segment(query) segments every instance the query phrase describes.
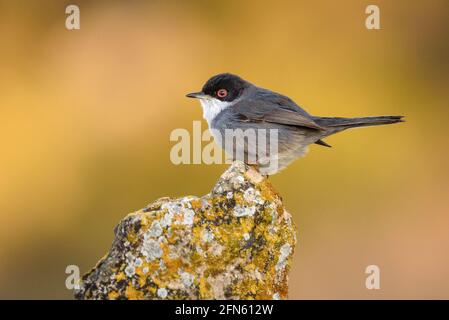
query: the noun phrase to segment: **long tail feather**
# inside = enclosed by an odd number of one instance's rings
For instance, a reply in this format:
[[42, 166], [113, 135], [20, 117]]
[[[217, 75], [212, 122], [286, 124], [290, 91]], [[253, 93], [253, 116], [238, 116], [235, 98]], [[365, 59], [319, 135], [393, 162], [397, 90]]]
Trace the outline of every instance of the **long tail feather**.
[[338, 131], [343, 130], [349, 128], [378, 125], [391, 124], [400, 122], [404, 122], [403, 116], [378, 116], [376, 117], [347, 118], [329, 117], [315, 117], [314, 121], [324, 128], [335, 129]]

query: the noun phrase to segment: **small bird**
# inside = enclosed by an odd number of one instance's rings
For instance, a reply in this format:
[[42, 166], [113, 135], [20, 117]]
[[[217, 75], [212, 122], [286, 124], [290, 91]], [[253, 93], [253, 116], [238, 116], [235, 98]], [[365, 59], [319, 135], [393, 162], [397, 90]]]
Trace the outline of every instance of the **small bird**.
[[[403, 116], [384, 116], [351, 118], [333, 117], [320, 117], [311, 115], [301, 108], [287, 96], [256, 86], [236, 75], [228, 73], [223, 73], [214, 76], [207, 81], [200, 92], [190, 93], [185, 96], [199, 99], [203, 109], [203, 115], [217, 143], [236, 159], [235, 151], [238, 146], [231, 144], [227, 144], [222, 140], [226, 130], [256, 130], [264, 129], [268, 132], [273, 129], [277, 130], [277, 145], [276, 152], [267, 153], [266, 150], [255, 150], [246, 144], [243, 148], [245, 162], [256, 167], [262, 175], [272, 175], [285, 168], [293, 161], [306, 153], [308, 145], [313, 144], [330, 147], [323, 139], [331, 135], [350, 128], [397, 123], [402, 121]], [[246, 161], [251, 155], [255, 160], [251, 162]], [[277, 166], [268, 165], [275, 159]]]

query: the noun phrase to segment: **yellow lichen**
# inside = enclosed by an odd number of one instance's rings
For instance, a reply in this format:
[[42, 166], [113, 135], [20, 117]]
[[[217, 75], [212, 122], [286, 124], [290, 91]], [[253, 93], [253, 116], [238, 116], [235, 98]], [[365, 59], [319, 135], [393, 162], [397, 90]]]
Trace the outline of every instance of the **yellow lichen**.
[[112, 291], [108, 293], [108, 298], [109, 300], [113, 300], [117, 299], [120, 295], [117, 291]]
[[126, 276], [124, 272], [119, 272], [115, 274], [115, 278], [118, 283], [120, 281], [126, 279]]
[[[229, 186], [222, 192], [212, 193], [202, 198], [191, 197], [175, 200], [160, 200], [144, 209], [128, 215], [120, 230], [126, 231], [121, 240], [131, 243], [125, 247], [132, 256], [125, 261], [124, 254], [116, 256], [109, 255], [102, 260], [112, 262], [98, 264], [98, 268], [114, 265], [110, 270], [114, 276], [106, 291], [108, 299], [116, 299], [123, 296], [129, 299], [158, 298], [181, 299], [212, 299], [217, 298], [258, 299], [286, 298], [288, 289], [287, 279], [295, 244], [295, 230], [289, 215], [284, 209], [281, 200], [270, 183], [254, 174], [249, 184], [248, 179], [241, 171], [243, 167], [239, 165], [231, 167], [235, 174], [224, 173], [220, 183]], [[99, 290], [89, 297], [101, 296], [103, 292]], [[284, 248], [286, 244], [289, 249], [286, 257]], [[187, 212], [190, 216], [189, 222], [185, 222]], [[242, 182], [242, 176], [246, 181], [243, 188]], [[97, 273], [91, 273], [93, 281]], [[143, 251], [143, 241], [147, 246]], [[112, 252], [119, 254], [121, 249]], [[221, 190], [221, 185], [215, 190]], [[164, 219], [169, 214], [169, 220]]]
[[143, 298], [144, 296], [144, 292], [136, 289], [130, 284], [128, 284], [127, 288], [126, 286], [125, 294], [126, 298], [130, 300], [139, 300]]

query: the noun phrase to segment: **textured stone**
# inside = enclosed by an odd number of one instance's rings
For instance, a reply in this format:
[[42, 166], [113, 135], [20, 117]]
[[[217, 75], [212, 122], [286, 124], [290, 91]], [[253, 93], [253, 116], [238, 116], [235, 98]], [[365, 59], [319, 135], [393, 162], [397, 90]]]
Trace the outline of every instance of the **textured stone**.
[[283, 206], [281, 198], [273, 189], [270, 183], [255, 170], [240, 162], [235, 162], [219, 179], [211, 193], [202, 197], [189, 196], [177, 199], [162, 198], [144, 208], [125, 217], [115, 229], [115, 238], [109, 253], [90, 271], [83, 276], [80, 288], [74, 292], [77, 299], [286, 299], [288, 291], [288, 275], [296, 242], [296, 231], [290, 215]]

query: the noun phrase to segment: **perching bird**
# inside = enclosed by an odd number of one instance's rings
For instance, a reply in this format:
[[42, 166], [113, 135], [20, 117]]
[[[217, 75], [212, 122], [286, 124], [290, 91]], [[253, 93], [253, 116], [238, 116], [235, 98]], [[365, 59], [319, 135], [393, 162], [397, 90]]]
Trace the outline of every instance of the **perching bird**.
[[[325, 117], [312, 116], [305, 111], [289, 98], [278, 93], [258, 87], [233, 74], [223, 73], [212, 77], [204, 85], [201, 92], [187, 94], [187, 97], [200, 99], [203, 110], [203, 116], [207, 121], [216, 142], [223, 147], [228, 154], [237, 159], [256, 166], [262, 175], [272, 175], [288, 166], [292, 161], [304, 155], [309, 144], [316, 144], [331, 147], [322, 139], [331, 135], [349, 128], [397, 123], [403, 121], [401, 116], [384, 116], [355, 118]], [[267, 132], [276, 131], [276, 148], [257, 148], [253, 148], [257, 141], [271, 141], [272, 147], [274, 140], [270, 140], [268, 134], [266, 139], [251, 141], [236, 139], [227, 144], [224, 138], [229, 131], [238, 131], [237, 128], [244, 132], [251, 130]], [[237, 156], [238, 143], [245, 144], [240, 146], [243, 151], [242, 159]]]

